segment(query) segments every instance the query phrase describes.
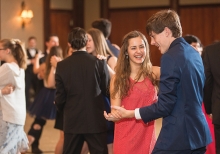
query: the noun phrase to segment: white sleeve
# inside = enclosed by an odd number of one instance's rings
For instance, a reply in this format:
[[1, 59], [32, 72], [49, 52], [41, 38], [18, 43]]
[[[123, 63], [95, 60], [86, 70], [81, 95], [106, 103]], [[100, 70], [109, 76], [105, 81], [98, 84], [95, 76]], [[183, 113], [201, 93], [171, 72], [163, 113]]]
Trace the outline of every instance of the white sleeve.
[[136, 108], [135, 111], [135, 117], [137, 120], [142, 119], [139, 111], [139, 108]]
[[[11, 70], [7, 63], [5, 63], [1, 66], [0, 67], [0, 82], [1, 80], [0, 85], [3, 89], [4, 87], [4, 86], [10, 83], [11, 83], [13, 82], [8, 82], [14, 77], [10, 74]], [[4, 96], [2, 94], [2, 89], [0, 89], [0, 97]]]

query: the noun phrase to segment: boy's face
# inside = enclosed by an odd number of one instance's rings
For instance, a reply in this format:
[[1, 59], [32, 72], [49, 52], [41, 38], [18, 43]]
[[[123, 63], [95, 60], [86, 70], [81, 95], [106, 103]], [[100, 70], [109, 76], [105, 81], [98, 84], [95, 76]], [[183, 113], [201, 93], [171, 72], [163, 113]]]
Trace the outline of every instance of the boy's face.
[[166, 27], [161, 33], [157, 34], [156, 33], [152, 31], [150, 35], [151, 39], [151, 45], [154, 45], [158, 47], [158, 48], [161, 52], [161, 54], [164, 54], [168, 50], [171, 43], [172, 43], [170, 37], [170, 36], [167, 32]]

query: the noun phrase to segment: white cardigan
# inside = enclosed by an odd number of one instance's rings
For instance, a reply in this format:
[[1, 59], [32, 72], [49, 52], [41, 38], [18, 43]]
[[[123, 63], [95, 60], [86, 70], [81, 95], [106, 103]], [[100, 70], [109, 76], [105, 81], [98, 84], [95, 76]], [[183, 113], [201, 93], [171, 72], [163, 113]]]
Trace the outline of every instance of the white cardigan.
[[7, 95], [0, 95], [0, 110], [2, 111], [3, 115], [3, 120], [12, 123], [16, 124], [23, 125], [25, 124], [26, 114], [26, 110], [25, 91], [25, 78], [24, 69], [19, 68], [17, 64], [13, 62], [14, 63], [5, 63], [1, 66], [0, 67], [0, 89], [4, 88], [7, 84], [11, 84], [16, 87], [15, 88], [15, 89], [11, 94]]

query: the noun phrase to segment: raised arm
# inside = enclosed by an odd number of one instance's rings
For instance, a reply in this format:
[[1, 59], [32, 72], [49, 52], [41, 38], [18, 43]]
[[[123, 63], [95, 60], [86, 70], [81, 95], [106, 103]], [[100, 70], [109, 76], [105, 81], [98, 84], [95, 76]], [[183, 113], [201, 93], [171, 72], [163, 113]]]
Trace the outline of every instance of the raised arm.
[[39, 68], [38, 71], [38, 79], [44, 79], [45, 75], [46, 64], [44, 63], [42, 63]]
[[50, 62], [52, 67], [51, 68], [48, 78], [47, 83], [47, 87], [50, 88], [55, 88], [55, 75], [57, 64], [60, 60], [61, 62], [61, 58], [54, 56], [52, 56]]
[[38, 74], [40, 70], [40, 58], [44, 56], [43, 55], [40, 51], [37, 55], [36, 53], [33, 63], [33, 72], [36, 74]]
[[56, 71], [55, 67], [52, 66], [50, 70], [50, 72], [48, 76], [46, 87], [49, 88], [55, 88], [55, 71]]

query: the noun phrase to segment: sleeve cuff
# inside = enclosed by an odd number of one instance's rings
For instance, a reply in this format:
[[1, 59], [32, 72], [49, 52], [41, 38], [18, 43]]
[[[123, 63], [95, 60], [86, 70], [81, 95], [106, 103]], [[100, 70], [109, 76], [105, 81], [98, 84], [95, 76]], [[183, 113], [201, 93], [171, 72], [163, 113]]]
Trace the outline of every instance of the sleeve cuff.
[[0, 89], [0, 97], [2, 97], [2, 93]]
[[139, 120], [140, 119], [142, 119], [139, 111], [139, 108], [136, 108], [135, 111], [135, 118]]

